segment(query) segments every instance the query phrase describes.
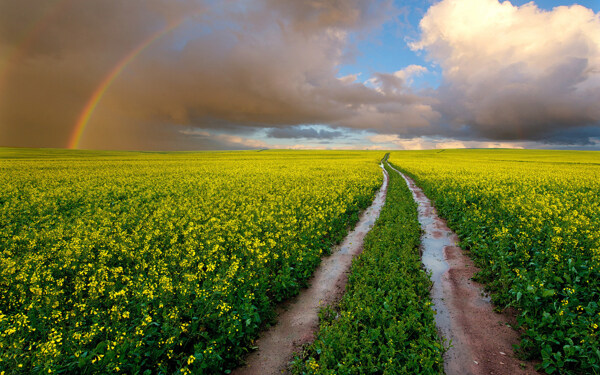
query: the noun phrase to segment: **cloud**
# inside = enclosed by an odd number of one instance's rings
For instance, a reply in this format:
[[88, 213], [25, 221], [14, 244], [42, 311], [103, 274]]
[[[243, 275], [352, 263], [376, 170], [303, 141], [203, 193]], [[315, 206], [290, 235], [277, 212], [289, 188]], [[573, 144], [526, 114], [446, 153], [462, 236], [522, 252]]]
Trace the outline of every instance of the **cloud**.
[[201, 137], [205, 138], [210, 136], [210, 134], [208, 131], [197, 129], [191, 128], [188, 128], [178, 131], [182, 134], [190, 136]]
[[406, 138], [402, 138], [395, 134], [382, 134], [368, 137], [369, 141], [381, 145], [387, 145], [387, 149], [414, 150], [420, 150], [430, 148], [435, 148], [435, 142], [429, 142], [421, 137]]
[[204, 129], [190, 127], [178, 130], [178, 133], [184, 135], [188, 138], [192, 138], [205, 143], [210, 143], [213, 145], [212, 149], [244, 150], [247, 149], [261, 149], [270, 147], [268, 144], [261, 140], [224, 133], [212, 133]]
[[[463, 137], [476, 137], [501, 140], [551, 140], [553, 134], [561, 134], [573, 128], [587, 126], [598, 126], [600, 120], [600, 16], [591, 10], [578, 5], [557, 7], [550, 11], [541, 10], [532, 2], [517, 8], [507, 1], [501, 3], [495, 0], [443, 0], [430, 8], [420, 23], [422, 34], [420, 40], [411, 45], [412, 49], [425, 51], [429, 59], [443, 69], [443, 82], [435, 96], [439, 100], [435, 109], [443, 115], [442, 122], [448, 125], [439, 129], [441, 134]], [[600, 129], [596, 127], [592, 134], [600, 135]], [[583, 138], [590, 135], [579, 132]]]
[[424, 137], [402, 138], [395, 134], [380, 134], [367, 137], [369, 141], [379, 145], [383, 145], [383, 149], [418, 150], [428, 149], [467, 148], [524, 148], [523, 142], [508, 142], [474, 141], [466, 141], [449, 138], [431, 137]]
[[225, 134], [214, 135], [214, 139], [230, 146], [227, 148], [242, 148], [253, 149], [268, 148], [267, 144], [263, 141]]
[[309, 1], [287, 0], [267, 0], [267, 7], [278, 12], [286, 19], [290, 19], [293, 27], [298, 30], [305, 32], [314, 32], [314, 30], [336, 28], [366, 29], [379, 25], [399, 13], [391, 1], [350, 0], [313, 0]]
[[412, 81], [412, 77], [420, 75], [427, 72], [427, 68], [419, 65], [410, 65], [404, 69], [395, 72], [391, 74], [387, 73], [374, 73], [372, 78], [371, 78], [366, 81], [367, 85], [374, 88], [378, 92], [385, 95], [392, 95], [404, 92], [410, 91], [409, 86]]
[[325, 139], [330, 139], [339, 138], [343, 136], [343, 132], [338, 130], [316, 129], [311, 127], [295, 126], [297, 127], [274, 128], [267, 130], [267, 136], [275, 138], [302, 138]]

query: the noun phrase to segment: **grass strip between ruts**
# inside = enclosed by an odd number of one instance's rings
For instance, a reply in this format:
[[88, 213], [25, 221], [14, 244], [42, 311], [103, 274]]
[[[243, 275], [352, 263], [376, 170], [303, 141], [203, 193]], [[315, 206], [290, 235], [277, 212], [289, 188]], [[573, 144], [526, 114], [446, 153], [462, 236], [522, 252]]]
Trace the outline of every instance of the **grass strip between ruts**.
[[297, 355], [292, 365], [292, 373], [297, 374], [432, 374], [443, 373], [443, 345], [437, 334], [429, 293], [431, 282], [421, 264], [419, 248], [421, 230], [417, 217], [417, 207], [406, 184], [400, 175], [386, 167], [390, 177], [386, 201], [379, 218], [365, 239], [363, 252], [353, 261], [345, 294], [338, 306], [324, 308], [320, 314], [320, 327], [314, 342]]

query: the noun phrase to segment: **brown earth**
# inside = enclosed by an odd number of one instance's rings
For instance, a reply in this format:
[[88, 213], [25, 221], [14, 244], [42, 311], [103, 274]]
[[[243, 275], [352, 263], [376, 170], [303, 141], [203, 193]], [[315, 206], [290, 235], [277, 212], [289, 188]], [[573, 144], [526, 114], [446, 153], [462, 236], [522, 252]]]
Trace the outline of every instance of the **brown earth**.
[[334, 248], [331, 255], [323, 259], [321, 264], [309, 282], [310, 287], [302, 291], [297, 297], [281, 306], [278, 310], [277, 323], [262, 334], [255, 344], [259, 348], [247, 357], [245, 366], [238, 368], [231, 373], [239, 375], [264, 375], [285, 373], [294, 353], [300, 350], [302, 345], [312, 342], [318, 327], [318, 313], [321, 307], [332, 304], [339, 301], [345, 290], [349, 271], [353, 257], [362, 252], [364, 238], [376, 221], [385, 202], [388, 180], [387, 172], [384, 171], [384, 181], [371, 206], [363, 212], [354, 230], [349, 233], [341, 244]]

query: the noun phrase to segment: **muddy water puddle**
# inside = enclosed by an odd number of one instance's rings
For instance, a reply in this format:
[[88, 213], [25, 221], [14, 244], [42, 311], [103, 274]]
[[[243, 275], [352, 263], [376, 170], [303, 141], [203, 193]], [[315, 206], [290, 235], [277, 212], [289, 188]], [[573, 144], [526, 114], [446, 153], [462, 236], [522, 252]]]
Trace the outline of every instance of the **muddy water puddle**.
[[533, 364], [522, 361], [515, 357], [512, 347], [519, 342], [518, 334], [507, 324], [514, 323], [514, 316], [494, 312], [488, 295], [483, 292], [483, 286], [473, 281], [473, 277], [478, 270], [470, 259], [458, 245], [458, 237], [437, 214], [431, 202], [413, 180], [396, 169], [392, 168], [404, 178], [418, 206], [418, 218], [423, 231], [421, 243], [422, 262], [430, 274], [433, 285], [431, 292], [433, 307], [436, 312], [436, 323], [440, 335], [446, 339], [446, 345], [450, 345], [445, 355], [444, 369], [447, 375], [490, 374], [536, 374]]
[[277, 323], [262, 334], [255, 344], [258, 348], [255, 352], [251, 353], [246, 360], [246, 365], [233, 371], [233, 374], [254, 374], [259, 375], [280, 374], [285, 372], [294, 352], [298, 351], [301, 346], [314, 340], [314, 335], [318, 328], [318, 311], [322, 307], [339, 301], [345, 290], [352, 259], [362, 251], [364, 238], [376, 221], [385, 202], [388, 182], [387, 172], [383, 169], [384, 180], [380, 189], [376, 195], [371, 206], [364, 211], [355, 227], [345, 238], [342, 243], [334, 248], [331, 255], [324, 258], [309, 282], [310, 287], [304, 290], [294, 299], [283, 305], [278, 311]]

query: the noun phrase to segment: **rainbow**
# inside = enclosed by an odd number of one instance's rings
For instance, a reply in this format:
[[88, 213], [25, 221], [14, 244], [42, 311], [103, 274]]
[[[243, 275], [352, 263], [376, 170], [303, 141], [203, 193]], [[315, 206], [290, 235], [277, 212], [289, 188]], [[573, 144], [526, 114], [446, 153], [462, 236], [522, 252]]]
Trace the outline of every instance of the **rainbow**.
[[162, 29], [152, 34], [146, 39], [138, 45], [119, 61], [97, 87], [81, 112], [75, 126], [68, 143], [68, 149], [75, 149], [79, 148], [79, 144], [89, 121], [95, 109], [107, 90], [113, 82], [131, 61], [135, 59], [139, 54], [152, 44], [168, 33], [180, 26], [186, 18], [183, 18], [175, 22], [172, 22]]

